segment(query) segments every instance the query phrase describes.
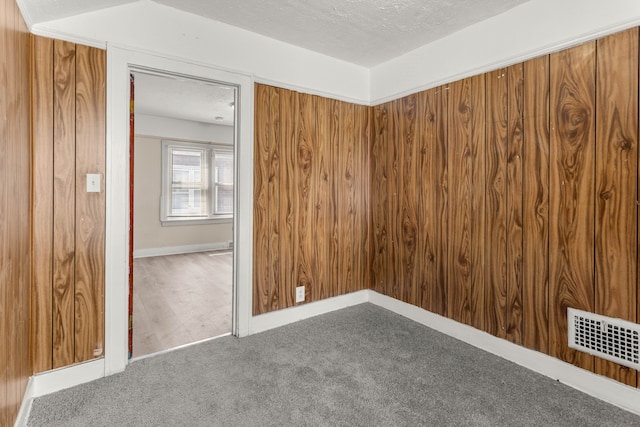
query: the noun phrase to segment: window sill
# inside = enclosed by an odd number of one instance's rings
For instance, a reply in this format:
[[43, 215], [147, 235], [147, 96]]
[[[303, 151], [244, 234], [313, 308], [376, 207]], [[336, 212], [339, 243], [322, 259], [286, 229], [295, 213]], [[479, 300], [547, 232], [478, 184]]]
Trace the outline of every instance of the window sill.
[[215, 224], [231, 224], [233, 221], [233, 216], [227, 216], [223, 217], [206, 219], [201, 219], [181, 218], [166, 220], [161, 220], [161, 224], [163, 227], [180, 226], [204, 225]]

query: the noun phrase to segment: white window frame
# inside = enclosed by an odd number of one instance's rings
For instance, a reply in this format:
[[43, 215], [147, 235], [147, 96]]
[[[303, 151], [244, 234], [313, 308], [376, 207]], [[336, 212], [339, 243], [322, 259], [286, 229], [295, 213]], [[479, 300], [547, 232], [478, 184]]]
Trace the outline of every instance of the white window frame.
[[[233, 188], [233, 183], [217, 183], [214, 168], [216, 153], [221, 153], [234, 155], [233, 145], [229, 145], [203, 142], [193, 142], [170, 140], [162, 140], [162, 170], [161, 174], [162, 184], [162, 190], [160, 206], [160, 219], [163, 226], [208, 224], [213, 223], [231, 223], [233, 219], [233, 213], [215, 214], [214, 209], [217, 189], [221, 186]], [[202, 215], [183, 216], [171, 215], [171, 192], [173, 180], [170, 151], [174, 148], [195, 150], [203, 152], [204, 170], [201, 179], [206, 192], [206, 213]]]

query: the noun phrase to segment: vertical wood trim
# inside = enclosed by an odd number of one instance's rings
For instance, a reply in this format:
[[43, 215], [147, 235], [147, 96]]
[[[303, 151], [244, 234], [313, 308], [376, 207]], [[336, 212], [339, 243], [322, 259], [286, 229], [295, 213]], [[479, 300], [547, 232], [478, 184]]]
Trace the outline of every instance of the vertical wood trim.
[[431, 311], [435, 311], [434, 297], [437, 284], [437, 260], [436, 256], [437, 248], [437, 176], [436, 172], [437, 156], [437, 89], [432, 89], [418, 94], [418, 124], [420, 128], [419, 135], [419, 161], [418, 178], [420, 194], [418, 216], [419, 220], [418, 255], [419, 294], [416, 305]]
[[297, 113], [297, 93], [292, 91], [280, 90], [280, 151], [281, 155], [280, 172], [280, 246], [280, 302], [279, 309], [295, 305], [295, 287], [292, 280], [297, 276], [295, 263], [291, 255], [295, 246], [295, 238], [296, 228], [294, 211], [297, 204], [297, 193], [291, 190], [297, 186], [295, 169], [296, 161], [296, 149], [295, 142]]
[[313, 273], [313, 242], [314, 238], [313, 227], [313, 196], [314, 190], [312, 177], [314, 165], [315, 145], [316, 136], [315, 131], [315, 97], [300, 93], [296, 95], [298, 100], [296, 134], [294, 145], [295, 162], [294, 167], [295, 181], [296, 187], [292, 190], [297, 194], [294, 212], [295, 223], [294, 230], [294, 249], [292, 254], [294, 261], [293, 287], [305, 286], [305, 301], [310, 301], [314, 284]]
[[254, 252], [253, 263], [253, 314], [258, 315], [268, 311], [270, 301], [269, 270], [269, 246], [268, 225], [269, 221], [268, 200], [269, 158], [269, 115], [270, 111], [269, 96], [269, 87], [261, 84], [255, 84], [254, 154], [254, 202], [253, 215], [254, 221], [253, 248]]
[[471, 293], [470, 297], [471, 325], [482, 330], [484, 326], [484, 296], [485, 292], [484, 279], [485, 253], [484, 249], [485, 241], [485, 181], [486, 177], [485, 158], [486, 149], [485, 138], [485, 75], [479, 75], [472, 78], [471, 87], [471, 107], [472, 111], [471, 136], [471, 224]]
[[402, 240], [400, 202], [399, 197], [402, 172], [402, 166], [401, 162], [403, 146], [401, 142], [400, 127], [401, 101], [397, 100], [389, 103], [387, 152], [388, 160], [388, 211], [387, 216], [389, 236], [388, 245], [388, 257], [387, 262], [388, 270], [386, 295], [390, 296], [397, 299], [401, 299], [401, 295], [400, 288], [404, 280], [403, 272], [401, 268], [401, 262], [400, 245]]
[[[636, 266], [637, 247], [636, 242], [637, 191], [638, 121], [638, 28], [635, 28], [597, 40], [596, 125], [596, 256], [595, 309], [596, 313], [636, 322], [637, 287]], [[636, 371], [596, 357], [596, 373], [607, 376], [631, 386], [636, 386]]]
[[417, 122], [418, 95], [411, 95], [402, 99], [399, 105], [401, 113], [400, 127], [402, 138], [398, 143], [403, 145], [402, 154], [402, 169], [400, 192], [401, 214], [400, 220], [401, 242], [401, 267], [403, 278], [401, 296], [402, 300], [409, 303], [416, 304], [418, 299], [418, 254], [417, 250], [418, 240], [418, 209], [420, 197], [418, 179], [418, 157], [420, 140], [419, 135], [419, 128]]
[[448, 313], [447, 301], [448, 265], [448, 243], [449, 221], [448, 215], [449, 195], [448, 148], [448, 120], [447, 116], [449, 97], [449, 85], [436, 88], [436, 119], [437, 123], [436, 140], [436, 183], [437, 187], [436, 200], [437, 221], [436, 225], [437, 229], [436, 235], [437, 243], [436, 253], [437, 269], [436, 285], [431, 298], [432, 304], [432, 311], [446, 317]]
[[267, 291], [270, 299], [266, 302], [265, 311], [277, 310], [280, 306], [282, 271], [281, 273], [280, 230], [280, 186], [281, 152], [280, 109], [280, 90], [269, 86], [269, 108], [267, 112], [269, 120], [268, 138], [269, 142], [268, 163], [268, 204], [267, 209], [269, 213], [267, 227], [268, 248], [267, 263], [268, 276], [267, 281], [269, 287]]
[[448, 300], [447, 304], [449, 317], [459, 322], [467, 324], [471, 323], [470, 301], [471, 281], [471, 222], [471, 176], [472, 170], [470, 146], [471, 135], [472, 109], [470, 103], [471, 79], [464, 79], [452, 83], [449, 87], [448, 120], [448, 170], [452, 172], [449, 176], [449, 209], [448, 216], [449, 220], [448, 241], [449, 245], [448, 254]]
[[550, 55], [551, 138], [550, 143], [550, 184], [554, 190], [550, 196], [550, 355], [588, 370], [593, 368], [593, 356], [569, 349], [567, 343], [567, 308], [571, 307], [593, 312], [594, 304], [594, 212], [595, 100], [595, 41]]
[[486, 171], [487, 175], [486, 188], [486, 242], [485, 251], [488, 261], [485, 266], [485, 316], [484, 323], [485, 331], [499, 337], [506, 337], [506, 308], [507, 288], [506, 267], [507, 237], [506, 223], [507, 205], [507, 118], [508, 72], [506, 68], [486, 73], [486, 86], [487, 136]]
[[380, 293], [386, 293], [387, 283], [387, 247], [388, 243], [387, 232], [387, 218], [388, 202], [387, 157], [386, 152], [388, 125], [388, 103], [373, 108], [374, 122], [374, 133], [371, 148], [371, 180], [372, 254], [371, 262], [372, 276], [372, 289]]
[[86, 193], [86, 174], [95, 173], [101, 175], [101, 183], [105, 182], [106, 92], [106, 51], [77, 44], [76, 49], [76, 217], [75, 308], [75, 362], [77, 363], [104, 356], [104, 305], [105, 245], [106, 215], [105, 194], [102, 188], [99, 193]]
[[549, 289], [549, 166], [549, 55], [528, 61], [524, 65], [525, 82], [524, 93], [525, 106], [524, 129], [524, 210], [523, 227], [524, 231], [523, 270], [523, 346], [548, 354], [548, 336], [549, 320], [548, 309], [549, 299], [548, 295]]
[[74, 249], [75, 237], [75, 105], [75, 44], [56, 40], [54, 44], [54, 213], [53, 236], [53, 368], [71, 365], [74, 361], [74, 330], [74, 313], [75, 253]]
[[506, 336], [509, 341], [518, 344], [522, 343], [522, 320], [523, 242], [523, 117], [524, 104], [523, 99], [524, 83], [523, 64], [521, 63], [509, 67], [507, 74], [508, 79], [507, 148], [507, 269]]
[[330, 251], [329, 241], [332, 229], [331, 222], [332, 213], [331, 208], [331, 176], [332, 172], [330, 136], [331, 132], [330, 121], [329, 99], [319, 96], [316, 101], [317, 112], [316, 117], [317, 140], [315, 157], [316, 163], [313, 171], [315, 183], [315, 215], [314, 219], [315, 229], [314, 277], [315, 281], [312, 300], [320, 300], [327, 298], [330, 294], [330, 275], [329, 271]]
[[32, 253], [33, 258], [32, 295], [31, 352], [33, 374], [52, 369], [52, 289], [53, 275], [52, 268], [53, 250], [52, 246], [53, 228], [53, 101], [53, 39], [32, 36], [32, 97], [33, 107], [32, 112], [33, 176], [33, 230]]

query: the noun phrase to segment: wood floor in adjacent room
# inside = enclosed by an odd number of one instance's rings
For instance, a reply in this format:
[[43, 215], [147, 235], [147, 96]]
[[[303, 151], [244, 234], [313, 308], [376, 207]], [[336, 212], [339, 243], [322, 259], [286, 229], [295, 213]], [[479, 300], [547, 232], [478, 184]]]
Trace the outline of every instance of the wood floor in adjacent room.
[[231, 332], [232, 272], [232, 251], [216, 251], [153, 257], [140, 258], [134, 259], [133, 341], [133, 358], [138, 357]]

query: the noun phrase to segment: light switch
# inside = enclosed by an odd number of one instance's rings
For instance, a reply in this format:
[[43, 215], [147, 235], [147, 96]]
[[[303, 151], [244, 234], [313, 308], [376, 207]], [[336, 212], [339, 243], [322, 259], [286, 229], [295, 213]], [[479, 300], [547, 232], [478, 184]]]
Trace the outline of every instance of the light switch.
[[100, 174], [87, 174], [86, 177], [86, 191], [89, 192], [100, 192]]

